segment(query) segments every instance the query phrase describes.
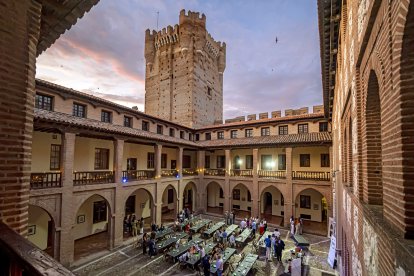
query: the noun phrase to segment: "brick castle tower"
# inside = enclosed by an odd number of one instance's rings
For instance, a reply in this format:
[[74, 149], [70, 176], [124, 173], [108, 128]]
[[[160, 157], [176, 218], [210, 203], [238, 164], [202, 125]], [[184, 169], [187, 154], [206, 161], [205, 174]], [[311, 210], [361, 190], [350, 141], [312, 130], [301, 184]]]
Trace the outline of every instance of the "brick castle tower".
[[188, 11], [188, 15], [182, 9], [179, 16], [179, 25], [169, 26], [158, 32], [146, 30], [145, 41], [146, 74], [145, 85], [145, 113], [191, 127], [198, 127], [212, 124], [216, 121], [223, 121], [223, 74], [226, 63], [226, 44], [215, 41], [206, 29], [206, 15]]

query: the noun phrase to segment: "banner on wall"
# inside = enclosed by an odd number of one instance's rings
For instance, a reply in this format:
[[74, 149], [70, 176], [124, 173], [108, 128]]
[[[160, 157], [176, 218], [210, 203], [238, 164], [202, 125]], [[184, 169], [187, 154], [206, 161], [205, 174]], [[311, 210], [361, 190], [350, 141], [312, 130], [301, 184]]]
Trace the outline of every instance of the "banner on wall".
[[333, 268], [334, 268], [335, 263], [336, 251], [336, 238], [333, 234], [331, 237], [330, 247], [328, 257], [328, 262], [332, 269]]

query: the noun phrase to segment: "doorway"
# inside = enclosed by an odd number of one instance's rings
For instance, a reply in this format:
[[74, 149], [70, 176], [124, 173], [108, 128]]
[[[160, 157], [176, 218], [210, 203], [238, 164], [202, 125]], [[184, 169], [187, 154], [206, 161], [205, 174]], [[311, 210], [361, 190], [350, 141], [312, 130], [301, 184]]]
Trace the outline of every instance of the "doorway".
[[171, 160], [171, 170], [176, 170], [177, 166], [177, 164], [176, 160]]

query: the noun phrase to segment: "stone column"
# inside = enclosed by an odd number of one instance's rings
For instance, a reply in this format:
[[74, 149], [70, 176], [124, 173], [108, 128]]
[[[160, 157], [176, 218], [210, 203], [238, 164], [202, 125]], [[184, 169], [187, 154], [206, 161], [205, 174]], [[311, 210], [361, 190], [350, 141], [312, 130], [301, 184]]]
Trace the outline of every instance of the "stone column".
[[122, 182], [122, 168], [123, 158], [124, 144], [124, 140], [119, 139], [115, 139], [117, 140], [114, 140], [114, 160], [113, 165], [114, 177], [115, 183], [118, 183]]
[[156, 215], [154, 219], [153, 219], [157, 225], [161, 225], [162, 207], [163, 186], [161, 183], [161, 181], [157, 181], [156, 186], [156, 195], [155, 202], [154, 206]]
[[289, 226], [290, 224], [290, 218], [293, 214], [294, 217], [295, 204], [293, 196], [293, 192], [292, 171], [292, 148], [286, 148], [286, 186], [284, 198], [284, 226]]
[[184, 187], [182, 187], [183, 183], [182, 181], [183, 173], [183, 147], [178, 147], [177, 150], [177, 167], [178, 173], [179, 179], [178, 177], [178, 182], [177, 207], [179, 209], [175, 210], [178, 212], [183, 209], [183, 205], [184, 199], [183, 195]]
[[155, 161], [155, 178], [157, 179], [161, 178], [161, 172], [162, 174], [161, 165], [161, 159], [162, 149], [162, 145], [158, 144], [157, 143], [154, 147], [154, 151], [155, 151], [154, 155]]
[[73, 207], [73, 184], [74, 158], [76, 137], [76, 133], [66, 133], [62, 135], [62, 152], [61, 165], [62, 177], [61, 175], [62, 185], [61, 219], [60, 226], [61, 231], [60, 234], [60, 254], [59, 261], [63, 264], [67, 266], [73, 262], [74, 254], [74, 242], [72, 234], [72, 229], [74, 225], [75, 216], [77, 211]]
[[225, 175], [224, 194], [225, 201], [224, 202], [224, 212], [226, 211], [230, 211], [231, 209], [231, 199], [230, 180], [231, 158], [231, 150], [229, 149], [225, 149], [225, 171], [226, 169]]
[[178, 147], [177, 150], [177, 169], [180, 180], [181, 179], [183, 175], [183, 151], [184, 151], [183, 147]]
[[0, 192], [0, 220], [23, 236], [27, 234], [29, 197], [32, 145], [34, 100], [35, 90], [36, 54], [40, 30], [41, 4], [37, 1], [2, 1], [0, 7], [0, 31], [1, 35], [0, 46], [0, 129]]
[[253, 149], [253, 176], [252, 181], [253, 179], [252, 188], [252, 216], [256, 217], [261, 215], [260, 214], [260, 201], [259, 196], [260, 198], [259, 191], [258, 171], [259, 157], [259, 149], [255, 148], [257, 149]]
[[205, 188], [204, 178], [205, 160], [205, 151], [203, 150], [199, 150], [201, 151], [197, 151], [197, 163], [198, 177], [199, 175], [197, 188], [195, 196], [197, 197], [196, 205], [196, 209], [200, 209], [204, 212], [205, 212], [206, 200], [207, 196]]

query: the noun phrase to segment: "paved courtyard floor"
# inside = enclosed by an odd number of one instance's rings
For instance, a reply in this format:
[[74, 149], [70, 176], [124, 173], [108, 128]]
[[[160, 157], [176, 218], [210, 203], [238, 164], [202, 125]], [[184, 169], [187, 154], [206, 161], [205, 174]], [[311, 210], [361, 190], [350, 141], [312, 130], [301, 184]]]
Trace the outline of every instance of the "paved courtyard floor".
[[[89, 275], [123, 275], [127, 276], [132, 275], [165, 275], [169, 276], [176, 275], [200, 275], [190, 268], [180, 268], [178, 263], [174, 263], [170, 260], [165, 260], [161, 253], [153, 258], [142, 254], [142, 249], [136, 249], [129, 243], [133, 240], [127, 240], [126, 244], [110, 252], [106, 251], [101, 253], [85, 257], [75, 263], [71, 270], [78, 276]], [[328, 237], [319, 236], [308, 234], [304, 234], [304, 236], [311, 244], [304, 258], [304, 273], [301, 275], [325, 275], [339, 275], [336, 271], [330, 268], [327, 262], [327, 258], [330, 241]], [[257, 272], [253, 275], [290, 275], [285, 273], [288, 259], [290, 254], [290, 250], [294, 248], [293, 240], [288, 237], [288, 231], [281, 229], [281, 236], [285, 243], [285, 248], [282, 259], [282, 263], [275, 261], [269, 262], [265, 262], [264, 251], [256, 262]], [[255, 253], [251, 241], [243, 248], [237, 248], [237, 252], [236, 259], [241, 259], [240, 253]], [[225, 266], [225, 275], [231, 275], [229, 267]], [[195, 239], [199, 234], [193, 236]]]

